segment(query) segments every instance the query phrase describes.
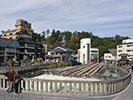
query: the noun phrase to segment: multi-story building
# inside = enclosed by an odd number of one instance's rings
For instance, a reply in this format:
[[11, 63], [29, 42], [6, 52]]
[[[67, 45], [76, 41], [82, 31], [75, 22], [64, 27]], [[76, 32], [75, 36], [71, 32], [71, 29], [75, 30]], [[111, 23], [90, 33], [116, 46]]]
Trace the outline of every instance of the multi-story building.
[[18, 58], [20, 60], [33, 60], [37, 58], [41, 58], [42, 56], [42, 46], [41, 42], [37, 42], [32, 39], [32, 34], [33, 32], [31, 27], [31, 23], [28, 23], [27, 21], [20, 19], [16, 21], [16, 29], [14, 30], [2, 31], [2, 35], [1, 38], [11, 39], [16, 40], [19, 44], [20, 45], [18, 49], [19, 53]]
[[95, 48], [91, 48], [91, 39], [89, 38], [83, 38], [85, 39], [81, 39], [80, 42], [80, 49], [78, 51], [78, 57], [77, 61], [83, 64], [91, 63], [95, 63], [99, 62], [99, 49]]
[[121, 59], [121, 55], [127, 55], [127, 59], [132, 60], [133, 60], [133, 39], [125, 39], [127, 40], [123, 40], [121, 45], [117, 45], [117, 60], [120, 60]]
[[29, 23], [26, 21], [22, 19], [20, 19], [16, 21], [16, 26], [15, 24], [16, 29], [12, 30], [2, 31], [2, 35], [1, 38], [14, 39], [16, 39], [18, 35], [17, 33], [24, 30], [28, 32], [29, 36], [29, 38], [32, 38], [32, 33], [33, 31], [31, 27], [31, 23]]
[[80, 63], [85, 64], [91, 62], [90, 47], [91, 49], [91, 39], [89, 38], [83, 38], [85, 39], [81, 39], [80, 42], [79, 56], [79, 59]]
[[5, 63], [7, 63], [9, 59], [14, 60], [12, 59], [17, 60], [18, 59], [17, 56], [19, 52], [18, 51], [19, 45], [17, 41], [10, 39], [8, 39], [0, 38], [0, 64]]

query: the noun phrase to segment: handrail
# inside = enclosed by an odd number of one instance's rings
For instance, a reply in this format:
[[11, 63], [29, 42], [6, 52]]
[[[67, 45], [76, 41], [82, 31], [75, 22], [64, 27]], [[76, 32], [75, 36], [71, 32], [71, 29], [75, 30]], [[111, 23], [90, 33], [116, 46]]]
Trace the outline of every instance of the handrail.
[[[21, 88], [22, 88], [24, 92], [31, 92], [52, 94], [56, 94], [75, 95], [83, 95], [96, 96], [109, 95], [117, 93], [123, 90], [130, 84], [131, 78], [131, 72], [128, 73], [128, 74], [123, 77], [117, 79], [105, 80], [86, 81], [70, 80], [51, 80], [37, 79], [25, 78], [22, 80], [21, 81]], [[0, 89], [6, 89], [8, 88], [8, 84], [7, 79], [6, 77], [1, 75], [0, 78]]]

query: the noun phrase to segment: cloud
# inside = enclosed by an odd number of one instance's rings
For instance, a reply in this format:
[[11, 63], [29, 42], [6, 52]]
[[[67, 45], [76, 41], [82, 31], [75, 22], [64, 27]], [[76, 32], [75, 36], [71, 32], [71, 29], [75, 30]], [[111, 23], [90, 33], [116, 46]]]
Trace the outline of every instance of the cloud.
[[[38, 0], [2, 0], [4, 1], [0, 1], [0, 7], [1, 5], [0, 13], [1, 11], [0, 17], [1, 21], [0, 30], [12, 29], [16, 28], [14, 27], [16, 19], [20, 19], [21, 18], [26, 20], [32, 23], [33, 27], [33, 29], [37, 32], [42, 32], [43, 30], [50, 29], [59, 29], [64, 31], [67, 30], [73, 31], [77, 30], [82, 31], [90, 31], [99, 36], [112, 36], [119, 33], [120, 35], [127, 36], [127, 35], [132, 38], [133, 38], [133, 19], [132, 21], [133, 15], [133, 6], [132, 8], [133, 1], [131, 0], [40, 0], [38, 3]], [[104, 33], [104, 35], [102, 34], [100, 33]]]

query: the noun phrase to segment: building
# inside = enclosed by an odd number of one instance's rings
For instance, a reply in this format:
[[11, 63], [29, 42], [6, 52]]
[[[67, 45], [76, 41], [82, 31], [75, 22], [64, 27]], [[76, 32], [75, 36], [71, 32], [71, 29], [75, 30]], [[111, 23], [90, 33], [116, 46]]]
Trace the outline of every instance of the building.
[[116, 63], [117, 57], [117, 50], [115, 49], [108, 49], [109, 52], [108, 53], [104, 53], [104, 62], [106, 63], [110, 62], [108, 63]]
[[42, 58], [42, 46], [41, 42], [37, 42], [32, 39], [32, 34], [33, 32], [31, 27], [31, 23], [29, 23], [26, 21], [22, 19], [20, 19], [16, 21], [16, 29], [14, 30], [2, 31], [2, 34], [1, 38], [6, 39], [12, 39], [18, 42], [19, 46], [18, 50], [19, 52], [19, 54], [17, 56], [19, 61], [22, 60], [26, 61], [27, 60], [31, 61], [29, 60], [35, 61], [35, 59], [40, 58]]
[[80, 42], [79, 56], [79, 59], [80, 63], [85, 64], [89, 63], [90, 62], [91, 62], [90, 47], [91, 49], [91, 39], [89, 38], [83, 38], [85, 39], [81, 39]]
[[0, 64], [5, 63], [6, 63], [10, 60], [8, 59], [12, 60], [10, 61], [15, 60], [16, 61], [18, 59], [17, 56], [19, 53], [18, 51], [19, 45], [17, 41], [10, 39], [8, 39], [0, 38]]
[[106, 63], [110, 62], [109, 63], [115, 62], [115, 57], [110, 53], [104, 53], [104, 62]]
[[44, 41], [41, 42], [42, 46], [42, 57], [44, 61], [45, 61], [47, 53], [47, 52], [52, 50], [53, 46], [50, 44]]
[[132, 60], [133, 60], [133, 39], [125, 39], [127, 40], [123, 40], [121, 45], [117, 45], [117, 60], [120, 60], [121, 58], [121, 56], [126, 55], [127, 57], [127, 59]]
[[47, 57], [46, 60], [52, 62], [64, 61], [68, 61], [72, 59], [71, 58], [74, 53], [75, 52], [71, 49], [58, 46], [59, 47], [57, 47], [52, 50], [48, 51], [46, 57]]
[[78, 51], [78, 57], [77, 61], [83, 64], [91, 63], [95, 63], [99, 62], [99, 49], [95, 48], [91, 48], [91, 39], [89, 38], [83, 38], [85, 39], [81, 39], [80, 42], [80, 49]]
[[16, 26], [15, 24], [16, 29], [12, 30], [8, 29], [7, 31], [2, 31], [2, 35], [1, 38], [14, 39], [16, 39], [18, 35], [17, 33], [24, 30], [28, 32], [29, 36], [27, 37], [32, 38], [32, 33], [33, 31], [31, 27], [31, 23], [29, 23], [26, 21], [22, 19], [20, 19], [16, 21]]
[[43, 57], [42, 56], [41, 53], [42, 55], [42, 46], [41, 42], [36, 42], [31, 38], [29, 38], [29, 34], [26, 30], [22, 30], [24, 31], [17, 32], [17, 39], [16, 39], [18, 42], [20, 46], [19, 49], [19, 59], [22, 60], [29, 60], [27, 59], [34, 61], [34, 59], [39, 58]]
[[98, 63], [99, 61], [99, 49], [95, 48], [92, 48], [90, 49], [91, 53], [90, 51], [91, 58], [91, 62], [94, 63]]

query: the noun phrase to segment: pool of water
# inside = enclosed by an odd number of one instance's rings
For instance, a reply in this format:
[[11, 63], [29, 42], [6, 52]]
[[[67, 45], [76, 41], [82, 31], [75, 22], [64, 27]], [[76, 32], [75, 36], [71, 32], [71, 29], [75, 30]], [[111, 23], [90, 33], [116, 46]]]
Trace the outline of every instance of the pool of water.
[[99, 79], [89, 78], [80, 78], [74, 77], [62, 76], [54, 75], [42, 74], [44, 75], [37, 76], [32, 79], [39, 79], [52, 80], [71, 80], [84, 81], [99, 81]]

